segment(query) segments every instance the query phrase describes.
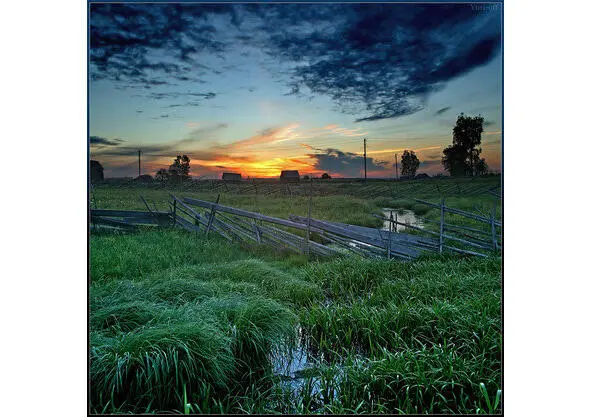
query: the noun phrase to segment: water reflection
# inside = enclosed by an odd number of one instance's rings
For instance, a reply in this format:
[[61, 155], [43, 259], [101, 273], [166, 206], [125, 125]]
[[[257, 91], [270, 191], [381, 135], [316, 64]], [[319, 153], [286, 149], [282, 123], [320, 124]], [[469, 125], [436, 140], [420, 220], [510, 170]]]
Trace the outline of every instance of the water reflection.
[[[412, 228], [406, 226], [412, 226], [420, 228], [424, 228], [423, 222], [416, 215], [412, 210], [385, 208], [382, 210], [385, 218], [390, 219], [390, 213], [392, 213], [393, 220], [398, 223], [392, 223], [392, 232], [398, 232], [407, 231]], [[389, 230], [390, 226], [390, 221], [388, 220], [384, 220], [382, 230]]]

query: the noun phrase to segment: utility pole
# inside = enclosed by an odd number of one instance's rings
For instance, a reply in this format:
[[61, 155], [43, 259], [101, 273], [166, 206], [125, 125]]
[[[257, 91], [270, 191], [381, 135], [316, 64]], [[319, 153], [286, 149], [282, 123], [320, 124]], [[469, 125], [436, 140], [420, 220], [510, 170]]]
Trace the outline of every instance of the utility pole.
[[142, 150], [138, 149], [138, 178], [141, 174], [141, 151]]
[[398, 174], [398, 169], [397, 154], [395, 154], [395, 165], [396, 173], [396, 177], [397, 181], [399, 179]]
[[364, 182], [367, 182], [367, 171], [366, 154], [366, 146], [367, 138], [365, 138], [363, 139], [364, 147]]

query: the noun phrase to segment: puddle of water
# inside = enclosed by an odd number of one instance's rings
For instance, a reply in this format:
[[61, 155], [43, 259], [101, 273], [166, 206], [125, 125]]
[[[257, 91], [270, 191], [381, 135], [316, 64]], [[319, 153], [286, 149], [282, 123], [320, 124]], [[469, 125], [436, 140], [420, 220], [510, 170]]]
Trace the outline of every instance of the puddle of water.
[[309, 356], [308, 350], [302, 340], [302, 331], [301, 327], [298, 327], [298, 332], [299, 336], [297, 344], [286, 352], [277, 352], [272, 359], [273, 363], [273, 373], [286, 379], [293, 379], [302, 378], [302, 374], [305, 369], [309, 369], [314, 366], [310, 363], [312, 360]]
[[[296, 397], [300, 396], [306, 387], [307, 379], [315, 374], [315, 362], [307, 345], [303, 329], [297, 325], [297, 340], [296, 345], [285, 351], [275, 353], [271, 359], [273, 366], [273, 373], [281, 378], [280, 384], [283, 389], [292, 392]], [[320, 382], [317, 378], [313, 378], [307, 382], [313, 384], [309, 388], [310, 393], [313, 397], [319, 395], [321, 389]]]
[[[423, 221], [411, 210], [399, 209], [383, 208], [382, 211], [384, 219], [389, 219], [391, 212], [393, 218], [397, 223], [392, 223], [392, 232], [397, 233], [412, 230], [409, 226], [417, 227], [422, 229], [424, 225]], [[357, 249], [369, 249], [374, 247], [372, 245], [352, 239], [346, 243], [349, 247]], [[389, 231], [390, 225], [390, 220], [384, 220], [380, 230]], [[332, 243], [329, 246], [339, 251], [345, 250], [339, 245]]]
[[[273, 373], [281, 378], [280, 387], [284, 390], [292, 393], [292, 398], [298, 398], [304, 396], [312, 397], [321, 402], [329, 399], [324, 397], [327, 395], [334, 399], [338, 395], [335, 387], [331, 387], [330, 393], [325, 393], [323, 387], [323, 383], [318, 365], [330, 363], [322, 351], [313, 353], [314, 349], [312, 349], [302, 328], [299, 325], [296, 329], [298, 333], [298, 340], [295, 346], [286, 351], [278, 352], [272, 357], [273, 369]], [[333, 384], [337, 383], [343, 377], [343, 368], [337, 364], [334, 364], [335, 370], [335, 374], [332, 379]]]
[[[399, 232], [411, 229], [411, 228], [405, 226], [407, 225], [422, 228], [424, 227], [423, 223], [415, 214], [412, 210], [399, 209], [384, 208], [382, 211], [385, 218], [389, 219], [391, 212], [395, 221], [404, 224], [392, 224], [392, 232]], [[384, 220], [382, 230], [389, 230], [390, 226], [390, 221], [388, 220]]]

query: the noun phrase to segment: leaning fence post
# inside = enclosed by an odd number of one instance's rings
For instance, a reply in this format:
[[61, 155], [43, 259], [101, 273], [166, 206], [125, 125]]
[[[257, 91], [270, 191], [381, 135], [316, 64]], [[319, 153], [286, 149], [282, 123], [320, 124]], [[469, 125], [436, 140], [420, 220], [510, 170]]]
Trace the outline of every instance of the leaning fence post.
[[391, 249], [390, 251], [391, 245], [391, 237], [392, 231], [393, 217], [392, 210], [390, 210], [389, 223], [388, 245], [388, 252], [387, 256], [389, 260], [391, 257]]
[[212, 225], [214, 218], [215, 214], [215, 210], [216, 206], [219, 202], [220, 196], [220, 194], [218, 194], [215, 204], [215, 205], [212, 206], [207, 227], [206, 230], [206, 237], [207, 237]]
[[445, 210], [445, 206], [444, 204], [445, 200], [442, 196], [441, 203], [441, 207], [440, 226], [440, 230], [439, 249], [439, 253], [442, 254], [443, 252], [444, 221]]
[[254, 230], [257, 242], [259, 245], [261, 242], [261, 238], [259, 229], [255, 221], [253, 219], [251, 222], [253, 229]]
[[173, 226], [175, 226], [177, 222], [177, 212], [176, 208], [177, 204], [176, 200], [173, 200]]
[[492, 246], [493, 250], [496, 250], [497, 248], [496, 231], [495, 227], [496, 207], [496, 199], [493, 204], [493, 208], [491, 212], [491, 226], [492, 242]]
[[309, 257], [310, 249], [310, 243], [309, 245], [310, 237], [311, 212], [312, 192], [312, 178], [310, 178], [309, 196], [308, 203], [308, 214], [307, 219], [306, 240], [306, 253]]

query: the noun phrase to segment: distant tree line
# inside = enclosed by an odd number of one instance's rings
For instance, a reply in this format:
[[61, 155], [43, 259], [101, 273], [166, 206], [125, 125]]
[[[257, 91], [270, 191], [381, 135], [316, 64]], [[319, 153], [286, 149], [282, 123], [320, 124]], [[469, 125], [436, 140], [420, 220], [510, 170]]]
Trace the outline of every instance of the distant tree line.
[[321, 179], [325, 180], [333, 178], [327, 173], [323, 173], [320, 177], [310, 177], [310, 175], [303, 175], [302, 178], [304, 180], [309, 180], [310, 178], [315, 179]]

